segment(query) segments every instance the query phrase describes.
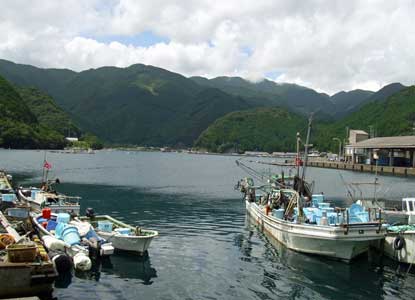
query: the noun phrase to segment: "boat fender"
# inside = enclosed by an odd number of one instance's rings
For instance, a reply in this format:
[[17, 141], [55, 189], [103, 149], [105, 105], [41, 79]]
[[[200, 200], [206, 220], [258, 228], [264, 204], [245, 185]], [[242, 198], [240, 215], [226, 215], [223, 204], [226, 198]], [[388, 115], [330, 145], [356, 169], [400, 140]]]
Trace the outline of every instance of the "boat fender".
[[87, 271], [91, 269], [92, 264], [90, 258], [83, 253], [77, 253], [73, 258], [74, 265], [75, 269], [82, 271]]
[[398, 235], [395, 239], [393, 245], [395, 250], [402, 250], [405, 244], [405, 240], [402, 236]]
[[72, 262], [68, 255], [62, 252], [58, 251], [50, 251], [48, 255], [51, 259], [59, 275], [60, 274], [65, 274], [71, 271], [72, 267]]

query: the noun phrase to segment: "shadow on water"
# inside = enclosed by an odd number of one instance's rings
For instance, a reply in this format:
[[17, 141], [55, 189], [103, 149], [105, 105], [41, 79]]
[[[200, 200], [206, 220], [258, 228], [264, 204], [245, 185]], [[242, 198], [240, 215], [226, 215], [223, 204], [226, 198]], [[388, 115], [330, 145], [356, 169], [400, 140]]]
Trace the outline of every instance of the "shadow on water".
[[152, 267], [149, 255], [141, 256], [128, 253], [118, 253], [112, 256], [94, 260], [92, 266], [91, 270], [86, 272], [76, 271], [73, 274], [70, 272], [64, 274], [60, 274], [55, 282], [55, 288], [68, 288], [72, 282], [74, 276], [79, 279], [89, 280], [98, 282], [103, 274], [112, 275], [117, 278], [134, 279], [138, 279], [145, 285], [151, 285], [153, 282], [153, 278], [157, 278], [157, 273], [156, 268]]

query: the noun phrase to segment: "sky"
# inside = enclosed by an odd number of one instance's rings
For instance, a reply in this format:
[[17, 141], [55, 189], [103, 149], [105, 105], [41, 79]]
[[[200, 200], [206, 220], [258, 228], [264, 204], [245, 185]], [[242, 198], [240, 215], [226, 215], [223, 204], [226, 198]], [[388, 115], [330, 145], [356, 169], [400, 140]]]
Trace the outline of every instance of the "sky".
[[0, 58], [41, 67], [66, 68], [78, 71], [105, 66], [125, 67], [137, 63], [153, 65], [188, 76], [202, 76], [210, 78], [218, 76], [240, 76], [253, 81], [259, 81], [265, 78], [279, 82], [297, 83], [330, 94], [343, 90], [362, 89], [377, 90], [388, 83], [399, 82], [408, 85], [414, 84], [415, 57], [415, 0], [360, 0], [285, 0], [131, 0], [59, 0], [0, 0]]

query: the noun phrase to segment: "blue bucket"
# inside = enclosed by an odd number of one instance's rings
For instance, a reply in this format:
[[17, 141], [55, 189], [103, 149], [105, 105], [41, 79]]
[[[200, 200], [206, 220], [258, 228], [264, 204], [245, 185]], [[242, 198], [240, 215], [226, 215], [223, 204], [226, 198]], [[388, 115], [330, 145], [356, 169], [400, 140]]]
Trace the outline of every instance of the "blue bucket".
[[74, 226], [68, 226], [62, 230], [62, 239], [67, 243], [70, 245], [80, 244], [80, 236], [78, 231], [76, 227]]

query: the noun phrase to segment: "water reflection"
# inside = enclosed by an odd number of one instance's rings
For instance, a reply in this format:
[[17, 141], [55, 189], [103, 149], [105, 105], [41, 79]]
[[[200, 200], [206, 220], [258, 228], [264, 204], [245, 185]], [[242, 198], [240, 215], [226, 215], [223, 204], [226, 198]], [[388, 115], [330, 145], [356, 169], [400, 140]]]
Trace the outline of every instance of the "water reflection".
[[132, 278], [141, 280], [144, 285], [150, 285], [153, 283], [153, 279], [157, 277], [157, 272], [155, 268], [151, 264], [149, 255], [141, 257], [134, 254], [123, 253], [112, 256], [110, 261], [108, 263], [102, 264], [101, 272], [112, 275], [115, 275], [120, 278]]

